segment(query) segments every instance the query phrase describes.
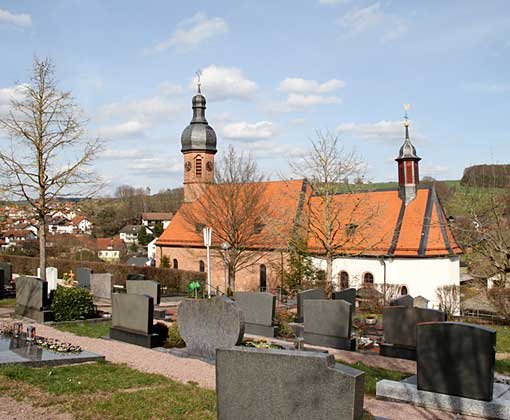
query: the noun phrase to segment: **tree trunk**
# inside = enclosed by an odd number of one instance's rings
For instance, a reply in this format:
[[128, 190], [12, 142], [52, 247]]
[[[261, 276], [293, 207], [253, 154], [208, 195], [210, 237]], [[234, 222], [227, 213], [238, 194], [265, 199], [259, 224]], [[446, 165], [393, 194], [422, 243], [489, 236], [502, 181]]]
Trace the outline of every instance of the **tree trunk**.
[[333, 258], [329, 253], [326, 257], [326, 283], [325, 288], [327, 295], [328, 299], [331, 298], [331, 297], [333, 290], [332, 269], [333, 271]]
[[230, 264], [228, 268], [229, 272], [228, 274], [229, 280], [229, 288], [233, 291], [235, 291], [235, 267], [234, 267]]
[[39, 268], [40, 266], [40, 277], [42, 280], [46, 280], [46, 222], [44, 216], [39, 222], [39, 226], [38, 233], [39, 237], [40, 259]]

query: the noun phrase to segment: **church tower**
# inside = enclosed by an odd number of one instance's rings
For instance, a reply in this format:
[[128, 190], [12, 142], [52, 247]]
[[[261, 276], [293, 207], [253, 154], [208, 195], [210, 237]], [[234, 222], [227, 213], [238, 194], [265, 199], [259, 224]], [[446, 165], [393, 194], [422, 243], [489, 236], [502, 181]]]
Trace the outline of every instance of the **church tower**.
[[409, 123], [407, 113], [409, 106], [405, 104], [405, 109], [406, 111], [404, 119], [405, 135], [405, 140], [399, 151], [399, 156], [395, 159], [398, 163], [399, 196], [404, 202], [406, 206], [416, 198], [417, 189], [419, 182], [419, 162], [421, 158], [417, 156], [415, 147], [414, 147], [409, 138]]
[[192, 100], [193, 116], [191, 122], [184, 130], [181, 136], [181, 151], [184, 157], [184, 202], [191, 202], [200, 197], [207, 185], [214, 182], [214, 156], [217, 152], [216, 145], [217, 141], [215, 132], [208, 123], [205, 116], [206, 100], [200, 90], [200, 83], [198, 83], [198, 91]]

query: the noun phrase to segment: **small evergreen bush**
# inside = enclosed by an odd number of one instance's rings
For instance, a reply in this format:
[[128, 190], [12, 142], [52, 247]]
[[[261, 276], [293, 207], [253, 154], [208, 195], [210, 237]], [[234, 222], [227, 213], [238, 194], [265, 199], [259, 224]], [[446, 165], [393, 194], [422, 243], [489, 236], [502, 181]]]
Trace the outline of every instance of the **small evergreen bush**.
[[51, 309], [54, 315], [55, 321], [68, 321], [91, 318], [95, 316], [96, 310], [93, 300], [93, 296], [87, 289], [77, 288], [58, 287], [54, 293], [51, 305]]

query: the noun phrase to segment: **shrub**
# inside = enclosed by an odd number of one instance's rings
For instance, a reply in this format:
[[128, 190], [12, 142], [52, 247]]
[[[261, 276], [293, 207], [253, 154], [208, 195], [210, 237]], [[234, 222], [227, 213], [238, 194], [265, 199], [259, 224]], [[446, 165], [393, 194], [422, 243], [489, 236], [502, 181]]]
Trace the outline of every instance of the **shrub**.
[[91, 294], [88, 290], [80, 288], [76, 288], [58, 287], [53, 296], [51, 307], [56, 321], [68, 321], [91, 318], [96, 315], [96, 310], [93, 302], [93, 298]]
[[296, 315], [288, 311], [278, 311], [276, 315], [276, 319], [278, 327], [277, 330], [277, 334], [279, 337], [290, 338], [294, 338], [295, 334], [293, 329], [289, 325], [289, 323], [294, 321]]
[[182, 348], [186, 346], [186, 345], [180, 334], [177, 323], [175, 321], [170, 327], [168, 330], [168, 337], [165, 343], [165, 347], [170, 348]]

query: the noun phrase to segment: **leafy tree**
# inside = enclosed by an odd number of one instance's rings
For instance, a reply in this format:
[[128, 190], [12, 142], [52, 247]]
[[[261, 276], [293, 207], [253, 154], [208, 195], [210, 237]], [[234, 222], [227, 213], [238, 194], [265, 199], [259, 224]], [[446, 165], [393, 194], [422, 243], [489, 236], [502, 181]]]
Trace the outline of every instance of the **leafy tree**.
[[154, 237], [158, 238], [159, 237], [160, 237], [164, 230], [162, 222], [158, 221], [155, 225], [153, 231]]
[[137, 237], [139, 244], [144, 245], [142, 246], [147, 246], [149, 242], [150, 242], [154, 239], [153, 235], [149, 234], [146, 229], [145, 226], [141, 226], [139, 229]]
[[168, 256], [162, 256], [160, 262], [160, 268], [170, 268], [170, 260]]

